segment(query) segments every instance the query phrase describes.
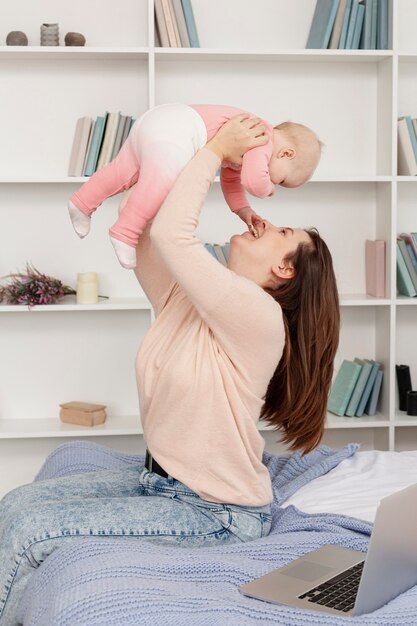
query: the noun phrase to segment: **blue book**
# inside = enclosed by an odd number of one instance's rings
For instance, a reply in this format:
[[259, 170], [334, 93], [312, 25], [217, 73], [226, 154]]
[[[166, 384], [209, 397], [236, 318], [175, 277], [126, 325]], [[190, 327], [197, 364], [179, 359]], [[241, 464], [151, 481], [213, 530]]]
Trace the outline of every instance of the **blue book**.
[[333, 413], [340, 416], [344, 416], [349, 402], [362, 368], [362, 366], [352, 361], [347, 360], [343, 360], [340, 368], [333, 382], [328, 401], [328, 410]]
[[359, 4], [359, 0], [352, 0], [352, 4], [349, 22], [347, 35], [346, 40], [345, 49], [352, 49], [353, 38], [354, 34]]
[[378, 0], [374, 0], [372, 7], [371, 31], [371, 49], [375, 50], [377, 46], [377, 32], [378, 10]]
[[371, 370], [358, 405], [355, 414], [355, 416], [359, 417], [363, 416], [367, 404], [373, 387], [375, 382], [378, 371], [380, 368], [380, 363], [372, 360], [368, 361], [371, 365]]
[[95, 124], [92, 138], [88, 155], [86, 161], [84, 172], [84, 176], [91, 176], [95, 172], [97, 164], [98, 157], [100, 150], [104, 134], [108, 114], [107, 112], [102, 116], [98, 116]]
[[312, 22], [306, 46], [307, 49], [326, 49], [329, 43], [336, 16], [339, 3], [339, 0], [317, 0]]
[[361, 41], [360, 45], [361, 49], [370, 49], [371, 43], [371, 31], [372, 9], [372, 4], [377, 0], [364, 0], [365, 12], [362, 33]]
[[380, 368], [377, 373], [376, 379], [369, 398], [367, 405], [365, 409], [365, 413], [370, 416], [374, 416], [376, 412], [376, 409], [381, 390], [383, 375], [383, 370]]
[[413, 150], [416, 161], [417, 161], [417, 139], [416, 134], [411, 116], [404, 116], [404, 120], [406, 121], [407, 127], [410, 137]]
[[223, 243], [222, 249], [227, 263], [229, 257], [230, 247], [230, 243], [228, 242], [224, 244]]
[[388, 31], [389, 17], [389, 0], [379, 0], [378, 12], [377, 25], [377, 49], [381, 49], [383, 50], [388, 49], [389, 37]]
[[417, 273], [417, 257], [413, 247], [410, 243], [406, 243], [406, 248], [414, 268]]
[[408, 270], [398, 241], [397, 242], [397, 289], [399, 293], [406, 296], [413, 297], [417, 296], [417, 292], [414, 287], [413, 283]]
[[365, 10], [365, 6], [363, 4], [359, 4], [356, 19], [354, 32], [352, 44], [352, 49], [359, 49], [360, 38], [362, 33]]
[[190, 47], [195, 48], [199, 48], [200, 46], [193, 12], [191, 4], [191, 0], [181, 0], [181, 2], [185, 19], [188, 35], [190, 42]]
[[355, 414], [370, 374], [372, 368], [372, 364], [365, 360], [355, 358], [353, 361], [361, 366], [361, 370], [353, 391], [347, 407], [345, 413], [346, 416], [353, 417]]
[[212, 256], [217, 260], [218, 260], [218, 258], [215, 252], [213, 244], [209, 243], [204, 243], [205, 247]]
[[339, 44], [339, 49], [345, 49], [346, 45], [346, 41], [348, 28], [350, 17], [352, 5], [352, 0], [348, 0], [345, 11], [343, 23], [341, 33]]

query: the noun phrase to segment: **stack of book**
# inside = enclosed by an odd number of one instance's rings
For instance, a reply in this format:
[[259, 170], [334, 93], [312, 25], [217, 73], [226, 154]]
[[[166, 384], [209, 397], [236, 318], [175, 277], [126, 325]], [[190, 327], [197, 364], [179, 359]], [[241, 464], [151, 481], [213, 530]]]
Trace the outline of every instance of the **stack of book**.
[[191, 3], [191, 0], [155, 0], [155, 45], [162, 47], [189, 47], [196, 48], [200, 47], [194, 16]]
[[397, 289], [400, 294], [411, 297], [417, 296], [417, 233], [402, 233], [397, 239]]
[[417, 175], [417, 119], [411, 118], [411, 116], [406, 116], [398, 118], [398, 175], [402, 175], [413, 176]]
[[96, 171], [109, 163], [115, 158], [128, 135], [134, 120], [131, 116], [123, 115], [119, 112], [106, 112], [103, 116], [99, 116], [94, 120], [90, 117], [82, 117], [77, 120], [72, 147], [68, 172], [68, 176], [90, 176]]
[[227, 265], [228, 257], [229, 257], [230, 243], [220, 244], [204, 243], [206, 249], [211, 253], [213, 257], [225, 266]]
[[388, 49], [389, 32], [388, 32], [390, 0], [317, 0], [306, 48], [311, 49]]
[[361, 417], [365, 413], [370, 416], [375, 415], [378, 401], [380, 395], [383, 375], [383, 370], [381, 364], [372, 360], [355, 358], [353, 361], [348, 360], [344, 360], [333, 382], [328, 402], [328, 410], [333, 413], [340, 416]]

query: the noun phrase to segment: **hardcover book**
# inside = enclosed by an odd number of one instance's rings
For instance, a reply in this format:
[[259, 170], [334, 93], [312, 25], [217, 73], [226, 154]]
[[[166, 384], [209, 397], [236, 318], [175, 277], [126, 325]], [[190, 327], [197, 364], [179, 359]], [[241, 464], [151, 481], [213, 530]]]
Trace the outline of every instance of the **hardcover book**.
[[355, 362], [347, 360], [343, 360], [340, 368], [333, 382], [328, 402], [328, 410], [333, 413], [340, 416], [344, 416], [349, 402], [362, 369], [361, 365]]
[[411, 260], [407, 247], [406, 242], [402, 239], [398, 237], [397, 244], [400, 249], [407, 269], [413, 285], [415, 291], [417, 292], [417, 273], [415, 268]]
[[157, 28], [158, 33], [161, 46], [166, 47], [170, 47], [168, 33], [162, 5], [162, 0], [155, 0], [155, 21]]
[[181, 0], [183, 10], [187, 28], [191, 48], [196, 48], [200, 47], [200, 45], [197, 30], [191, 3], [191, 0]]
[[407, 268], [402, 252], [399, 245], [397, 240], [397, 289], [399, 293], [406, 296], [413, 297], [417, 295], [417, 291], [415, 289]]
[[389, 0], [379, 0], [378, 12], [377, 21], [377, 49], [381, 49], [383, 50], [388, 49], [389, 45], [389, 37], [388, 26], [390, 22], [389, 17]]
[[372, 368], [371, 362], [356, 358], [353, 361], [361, 366], [361, 370], [353, 391], [347, 407], [345, 413], [346, 416], [353, 417], [355, 414], [362, 396]]
[[371, 364], [371, 370], [355, 413], [355, 416], [362, 417], [364, 413], [373, 388], [374, 386], [377, 375], [380, 368], [380, 363], [372, 360], [365, 360]]
[[109, 163], [111, 159], [111, 156], [117, 132], [120, 119], [120, 112], [112, 112], [108, 114], [108, 117], [105, 130], [103, 137], [102, 146], [100, 151], [96, 170], [97, 169], [100, 169]]
[[352, 44], [351, 49], [359, 49], [360, 39], [362, 31], [365, 11], [365, 5], [359, 4], [357, 12], [353, 36]]
[[77, 120], [71, 153], [68, 172], [68, 176], [83, 176], [83, 168], [91, 131], [92, 123], [92, 117], [82, 117]]
[[385, 290], [386, 278], [385, 274], [386, 262], [386, 242], [383, 240], [365, 240], [365, 260], [366, 282], [366, 293], [369, 295], [380, 298], [385, 298]]
[[413, 176], [417, 175], [417, 164], [413, 149], [412, 142], [408, 128], [407, 121], [403, 118], [398, 119], [398, 175], [409, 175]]
[[342, 27], [339, 44], [339, 49], [345, 49], [346, 45], [346, 41], [351, 11], [352, 5], [352, 0], [347, 0], [347, 2], [343, 20]]
[[179, 33], [180, 43], [181, 47], [190, 47], [190, 42], [186, 25], [184, 13], [182, 7], [181, 0], [172, 0], [173, 7]]
[[102, 141], [107, 119], [108, 114], [107, 112], [102, 116], [97, 117], [95, 124], [94, 131], [88, 155], [84, 172], [84, 176], [90, 176], [94, 173], [96, 169], [99, 152], [101, 147]]
[[345, 49], [352, 49], [353, 38], [355, 30], [356, 21], [358, 10], [359, 4], [359, 0], [352, 0], [352, 4], [347, 34], [346, 38]]
[[342, 30], [345, 13], [348, 0], [340, 0], [332, 32], [329, 44], [329, 49], [338, 49]]
[[331, 34], [334, 24], [339, 4], [339, 0], [317, 0], [317, 1], [307, 42], [306, 47], [308, 49], [326, 49], [329, 43]]
[[381, 391], [383, 376], [383, 371], [381, 367], [380, 367], [377, 373], [376, 379], [369, 398], [367, 405], [365, 409], [365, 413], [369, 416], [375, 416], [377, 406]]

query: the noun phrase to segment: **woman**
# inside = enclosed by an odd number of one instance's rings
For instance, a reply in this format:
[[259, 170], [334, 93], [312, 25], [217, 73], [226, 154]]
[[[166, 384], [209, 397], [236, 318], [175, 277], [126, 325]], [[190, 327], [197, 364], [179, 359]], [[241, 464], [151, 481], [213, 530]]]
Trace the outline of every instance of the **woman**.
[[200, 546], [229, 542], [248, 541], [269, 534], [272, 493], [268, 472], [262, 462], [264, 442], [256, 427], [260, 414], [283, 431], [285, 440], [295, 449], [311, 450], [321, 439], [339, 326], [337, 293], [329, 250], [314, 231], [278, 227], [258, 219], [258, 237], [248, 232], [232, 237], [227, 269], [214, 260], [195, 236], [199, 213], [221, 160], [225, 159], [239, 164], [245, 151], [266, 141], [259, 121], [240, 115], [223, 126], [215, 137], [187, 165], [152, 224], [141, 236], [137, 251], [140, 260], [137, 276], [158, 317], [146, 336], [137, 357], [137, 376], [144, 433], [148, 451], [145, 464], [128, 470], [91, 473], [31, 484], [12, 491], [0, 502], [0, 625], [15, 624], [17, 607], [31, 572], [57, 547], [84, 536], [128, 536]]

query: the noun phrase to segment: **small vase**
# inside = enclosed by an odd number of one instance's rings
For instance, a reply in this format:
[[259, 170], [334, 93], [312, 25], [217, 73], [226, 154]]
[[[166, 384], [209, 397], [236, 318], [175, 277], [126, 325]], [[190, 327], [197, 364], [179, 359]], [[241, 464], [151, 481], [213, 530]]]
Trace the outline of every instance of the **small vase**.
[[8, 33], [6, 40], [6, 45], [11, 46], [24, 46], [28, 45], [28, 39], [26, 35], [23, 31], [12, 31]]
[[68, 32], [66, 35], [64, 40], [65, 46], [84, 46], [86, 42], [85, 36], [80, 33], [76, 32]]
[[59, 46], [59, 23], [53, 23], [49, 24], [45, 23], [41, 24], [40, 31], [41, 35], [40, 36], [40, 40], [41, 46]]

